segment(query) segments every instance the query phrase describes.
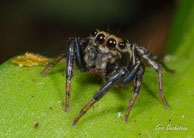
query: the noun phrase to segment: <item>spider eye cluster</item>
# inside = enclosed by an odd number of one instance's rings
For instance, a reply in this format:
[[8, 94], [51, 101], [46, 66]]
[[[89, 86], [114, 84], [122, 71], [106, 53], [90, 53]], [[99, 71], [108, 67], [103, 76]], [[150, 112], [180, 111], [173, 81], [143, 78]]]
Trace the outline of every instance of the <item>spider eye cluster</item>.
[[100, 44], [106, 43], [106, 46], [110, 49], [114, 49], [117, 45], [118, 48], [122, 50], [126, 48], [126, 43], [124, 42], [116, 42], [118, 41], [114, 38], [109, 38], [107, 39], [105, 34], [103, 32], [99, 32], [99, 34], [96, 30], [91, 33], [91, 34], [94, 38], [95, 36], [95, 42], [99, 44]]

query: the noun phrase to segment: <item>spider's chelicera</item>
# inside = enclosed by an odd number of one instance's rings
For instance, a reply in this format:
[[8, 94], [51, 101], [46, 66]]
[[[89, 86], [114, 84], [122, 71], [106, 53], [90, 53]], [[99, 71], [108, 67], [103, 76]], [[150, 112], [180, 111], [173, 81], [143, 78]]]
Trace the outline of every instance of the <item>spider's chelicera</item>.
[[[163, 62], [156, 57], [151, 54], [148, 50], [143, 47], [139, 46], [134, 43], [129, 42], [128, 40], [110, 33], [97, 29], [88, 37], [83, 39], [74, 38], [70, 38], [68, 42], [67, 60], [66, 73], [66, 93], [65, 106], [66, 112], [69, 108], [69, 100], [71, 84], [71, 79], [73, 75], [74, 65], [75, 60], [80, 71], [85, 72], [92, 72], [97, 73], [102, 75], [106, 83], [96, 92], [91, 100], [87, 103], [73, 122], [74, 126], [78, 121], [92, 106], [94, 104], [102, 98], [109, 90], [114, 84], [119, 83], [125, 84], [133, 80], [134, 80], [134, 93], [132, 97], [129, 102], [126, 113], [123, 120], [127, 121], [129, 114], [138, 95], [140, 91], [141, 83], [145, 68], [143, 62], [142, 64], [141, 58], [145, 59], [153, 68], [158, 74], [159, 90], [159, 95], [164, 103], [165, 107], [169, 107], [165, 98], [164, 97], [163, 92], [162, 77], [162, 73], [161, 64], [168, 72], [173, 72], [173, 70], [168, 69]], [[62, 54], [47, 68], [40, 74], [45, 75], [62, 59], [63, 59], [66, 54]]]

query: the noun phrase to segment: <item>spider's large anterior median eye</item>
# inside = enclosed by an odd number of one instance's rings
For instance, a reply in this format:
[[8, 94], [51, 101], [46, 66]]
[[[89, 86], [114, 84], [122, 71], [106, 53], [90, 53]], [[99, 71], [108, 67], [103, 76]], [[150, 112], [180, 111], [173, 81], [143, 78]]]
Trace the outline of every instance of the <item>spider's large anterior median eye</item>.
[[110, 48], [111, 49], [116, 47], [116, 40], [113, 38], [109, 38], [111, 39], [108, 39], [106, 43], [108, 48]]
[[123, 42], [119, 42], [118, 46], [119, 46], [120, 49], [124, 49], [126, 46], [127, 45]]
[[100, 44], [103, 44], [105, 41], [105, 35], [103, 33], [99, 33], [97, 36], [95, 41]]

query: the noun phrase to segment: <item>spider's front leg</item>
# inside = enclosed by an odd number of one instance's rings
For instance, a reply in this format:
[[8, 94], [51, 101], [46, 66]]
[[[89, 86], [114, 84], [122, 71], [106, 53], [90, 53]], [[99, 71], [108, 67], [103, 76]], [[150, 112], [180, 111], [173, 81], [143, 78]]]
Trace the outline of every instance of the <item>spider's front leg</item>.
[[104, 96], [113, 85], [114, 84], [129, 72], [128, 71], [125, 67], [123, 67], [116, 72], [111, 75], [108, 79], [105, 85], [102, 86], [100, 90], [96, 92], [96, 93], [93, 97], [84, 107], [80, 112], [79, 114], [74, 120], [72, 125], [76, 125], [79, 120], [92, 106], [94, 104]]
[[159, 90], [159, 96], [160, 96], [162, 100], [164, 105], [165, 105], [166, 108], [169, 108], [169, 106], [164, 96], [163, 91], [162, 76], [162, 69], [160, 65], [156, 63], [158, 62], [154, 61], [152, 54], [146, 49], [142, 47], [138, 46], [134, 44], [132, 45], [134, 45], [137, 52], [139, 56], [145, 59], [154, 69], [158, 74]]
[[[76, 62], [78, 66], [78, 68], [82, 71], [87, 71], [84, 65], [82, 57], [82, 53], [80, 44], [77, 38], [71, 38], [68, 40], [67, 47], [68, 47], [67, 54], [67, 58], [66, 75], [66, 93], [65, 106], [65, 110], [68, 111], [69, 107], [70, 87], [71, 89], [71, 78], [73, 77], [74, 63], [75, 58], [76, 58]], [[65, 56], [65, 54], [63, 54], [58, 57], [43, 71], [40, 73], [43, 77], [45, 75], [61, 61]]]
[[68, 45], [67, 63], [66, 70], [66, 92], [65, 107], [65, 111], [68, 111], [69, 107], [70, 87], [71, 89], [71, 78], [73, 77], [74, 63], [76, 57], [76, 62], [79, 69], [84, 72], [85, 71], [87, 71], [84, 65], [82, 57], [82, 53], [80, 44], [77, 38], [73, 38], [69, 40]]
[[69, 107], [69, 99], [70, 95], [71, 83], [71, 79], [73, 76], [74, 65], [75, 55], [75, 40], [74, 38], [70, 38], [68, 42], [68, 46], [67, 57], [66, 74], [66, 91], [65, 106], [65, 111], [68, 111]]
[[[136, 65], [132, 71], [133, 74], [133, 72], [135, 73], [134, 84], [134, 93], [131, 99], [130, 99], [126, 113], [124, 117], [124, 121], [127, 121], [128, 119], [128, 117], [133, 106], [140, 91], [141, 84], [143, 75], [145, 70], [144, 64], [140, 62], [140, 63]], [[125, 81], [124, 82], [125, 84]]]

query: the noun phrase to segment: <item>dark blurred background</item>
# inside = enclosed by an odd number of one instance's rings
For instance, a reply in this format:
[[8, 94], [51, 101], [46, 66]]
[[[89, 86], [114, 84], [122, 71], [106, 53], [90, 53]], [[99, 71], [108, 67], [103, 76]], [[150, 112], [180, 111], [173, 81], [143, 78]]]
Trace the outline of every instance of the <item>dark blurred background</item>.
[[11, 57], [27, 52], [39, 53], [45, 56], [54, 57], [60, 54], [66, 49], [65, 45], [69, 36], [79, 36], [81, 37], [88, 36], [90, 32], [96, 28], [105, 29], [105, 30], [109, 29], [113, 31], [118, 32], [126, 36], [129, 40], [146, 47], [155, 54], [162, 57], [165, 46], [168, 33], [173, 15], [174, 6], [177, 1], [173, 0], [99, 0], [57, 0], [53, 1], [47, 0], [35, 1], [24, 0], [26, 1], [18, 0], [1, 0], [0, 3], [0, 64], [2, 63]]

